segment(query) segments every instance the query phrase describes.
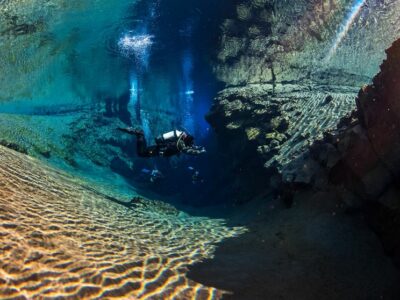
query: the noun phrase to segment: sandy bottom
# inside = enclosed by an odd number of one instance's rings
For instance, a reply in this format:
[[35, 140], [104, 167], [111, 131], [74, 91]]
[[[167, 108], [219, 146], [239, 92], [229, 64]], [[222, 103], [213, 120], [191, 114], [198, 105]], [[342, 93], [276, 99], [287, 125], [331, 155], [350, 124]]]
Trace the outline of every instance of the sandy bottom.
[[109, 196], [97, 189], [65, 174], [42, 165], [37, 161], [29, 157], [4, 148], [0, 146], [0, 299], [110, 299], [114, 298], [127, 299], [220, 299], [225, 292], [211, 287], [207, 287], [188, 279], [186, 275], [187, 267], [206, 258], [211, 258], [217, 244], [226, 238], [239, 235], [244, 229], [227, 227], [222, 220], [188, 216], [165, 204], [155, 201], [141, 202], [131, 209], [110, 201]]

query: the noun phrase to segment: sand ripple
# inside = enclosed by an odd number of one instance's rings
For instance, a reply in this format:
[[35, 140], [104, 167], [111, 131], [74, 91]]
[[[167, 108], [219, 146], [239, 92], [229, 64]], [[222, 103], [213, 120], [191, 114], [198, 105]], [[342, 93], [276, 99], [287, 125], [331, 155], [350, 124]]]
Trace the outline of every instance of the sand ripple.
[[221, 298], [224, 292], [192, 281], [185, 277], [187, 266], [200, 261], [211, 256], [217, 243], [224, 239], [239, 234], [243, 229], [226, 227], [222, 221], [188, 216], [181, 214], [169, 206], [156, 201], [150, 201], [145, 204], [140, 203], [132, 210], [108, 200], [106, 195], [72, 177], [42, 165], [38, 161], [0, 146], [0, 299], [29, 299], [217, 299]]

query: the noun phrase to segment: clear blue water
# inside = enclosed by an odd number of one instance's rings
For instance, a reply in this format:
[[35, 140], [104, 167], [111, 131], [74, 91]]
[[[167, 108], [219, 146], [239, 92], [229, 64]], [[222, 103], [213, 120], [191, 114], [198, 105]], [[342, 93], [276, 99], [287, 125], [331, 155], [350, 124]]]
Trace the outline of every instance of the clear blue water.
[[[65, 7], [56, 1], [51, 5], [32, 10], [32, 5], [22, 3], [18, 9], [11, 5], [9, 11], [17, 15], [17, 23], [22, 21], [24, 16], [29, 15], [29, 22], [35, 24], [43, 19], [43, 25], [37, 27], [32, 35], [22, 35], [15, 37], [17, 43], [13, 47], [10, 55], [18, 59], [18, 68], [4, 57], [2, 66], [9, 69], [11, 76], [2, 81], [3, 89], [0, 113], [30, 118], [26, 125], [39, 140], [24, 142], [34, 155], [36, 142], [47, 149], [57, 149], [70, 154], [60, 154], [50, 150], [51, 157], [45, 159], [69, 171], [102, 181], [105, 177], [111, 184], [115, 179], [118, 186], [121, 181], [131, 185], [130, 189], [140, 188], [168, 196], [176, 193], [180, 186], [181, 192], [198, 194], [201, 189], [193, 185], [188, 167], [199, 169], [208, 182], [212, 181], [213, 163], [208, 159], [181, 158], [170, 161], [161, 159], [135, 160], [135, 146], [133, 141], [125, 151], [132, 160], [131, 171], [115, 162], [114, 158], [110, 157], [111, 167], [99, 167], [80, 152], [79, 146], [64, 147], [66, 142], [62, 137], [70, 134], [78, 120], [89, 118], [91, 114], [100, 114], [104, 120], [121, 120], [123, 126], [134, 126], [143, 128], [150, 143], [157, 135], [175, 128], [187, 130], [196, 137], [196, 142], [212, 149], [214, 143], [210, 128], [204, 117], [219, 86], [208, 62], [211, 58], [221, 12], [222, 4], [210, 5], [210, 1], [199, 3], [195, 1], [173, 1], [169, 2], [155, 1], [119, 1], [115, 5], [104, 1], [97, 1], [94, 7], [92, 1], [72, 2]], [[141, 172], [143, 168], [151, 169], [158, 168], [166, 175], [166, 179], [158, 185], [149, 185]], [[106, 138], [122, 138], [114, 131], [116, 124], [104, 129], [110, 131]], [[106, 156], [109, 151], [101, 149], [101, 145], [94, 145], [93, 152]], [[97, 133], [88, 131], [84, 133], [95, 141]], [[58, 134], [42, 136], [43, 128]], [[68, 155], [74, 158], [74, 164], [62, 159]], [[125, 179], [120, 179], [114, 172], [125, 175]], [[42, 129], [28, 122], [41, 123]], [[13, 132], [8, 132], [12, 139], [18, 139]], [[131, 164], [127, 158], [123, 165]], [[3, 36], [3, 41], [7, 44], [7, 37]]]
[[[145, 299], [221, 299], [222, 289], [234, 292], [233, 298], [241, 300], [288, 299], [397, 299], [400, 274], [382, 248], [382, 241], [367, 226], [362, 211], [350, 216], [353, 199], [342, 190], [321, 191], [318, 179], [313, 190], [297, 192], [300, 185], [283, 183], [277, 169], [264, 169], [264, 163], [290, 163], [355, 107], [354, 99], [361, 86], [372, 79], [385, 55], [384, 49], [400, 36], [400, 0], [217, 0], [0, 0], [0, 143], [29, 155], [19, 155], [0, 146], [0, 196], [0, 295], [37, 295], [32, 299], [42, 299], [43, 294], [76, 293], [85, 300], [91, 292], [100, 300], [111, 294], [122, 299], [127, 295]], [[139, 158], [136, 152], [136, 139], [117, 130], [129, 126], [142, 128], [150, 144], [160, 134], [177, 128], [194, 134], [196, 143], [207, 147], [207, 154], [196, 157], [182, 155], [171, 158]], [[229, 95], [226, 100], [239, 117], [224, 127], [217, 137], [204, 118], [221, 89]], [[311, 172], [307, 161], [299, 160], [290, 175], [306, 178]], [[162, 179], [152, 181], [151, 170], [161, 171]]]

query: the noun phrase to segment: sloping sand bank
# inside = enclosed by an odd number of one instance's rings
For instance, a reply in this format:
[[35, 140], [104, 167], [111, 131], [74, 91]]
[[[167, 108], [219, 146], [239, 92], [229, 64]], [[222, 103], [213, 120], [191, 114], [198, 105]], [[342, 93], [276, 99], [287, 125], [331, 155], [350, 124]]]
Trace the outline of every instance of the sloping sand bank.
[[223, 221], [188, 216], [163, 203], [155, 201], [139, 203], [130, 209], [110, 201], [109, 195], [97, 192], [98, 189], [65, 174], [44, 166], [36, 160], [0, 146], [0, 298], [27, 299], [84, 299], [109, 299], [113, 298], [134, 299], [220, 299], [224, 292], [210, 287], [206, 287], [186, 278], [187, 266], [212, 256], [216, 244], [226, 238], [236, 236], [245, 230], [239, 228], [228, 228]]

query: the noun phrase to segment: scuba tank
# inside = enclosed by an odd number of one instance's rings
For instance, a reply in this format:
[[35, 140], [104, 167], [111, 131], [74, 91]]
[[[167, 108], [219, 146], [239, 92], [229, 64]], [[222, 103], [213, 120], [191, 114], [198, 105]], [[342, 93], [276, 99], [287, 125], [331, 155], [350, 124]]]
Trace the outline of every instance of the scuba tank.
[[168, 152], [171, 153], [171, 152], [179, 155], [182, 150], [186, 147], [184, 142], [181, 141], [190, 135], [185, 131], [175, 130], [172, 131], [163, 134], [159, 136], [155, 139], [157, 145], [160, 147], [159, 150], [160, 155], [163, 156]]
[[158, 144], [162, 144], [171, 142], [175, 142], [179, 140], [184, 134], [185, 132], [177, 130], [173, 130], [173, 131], [168, 132], [161, 135], [156, 138], [156, 143]]

